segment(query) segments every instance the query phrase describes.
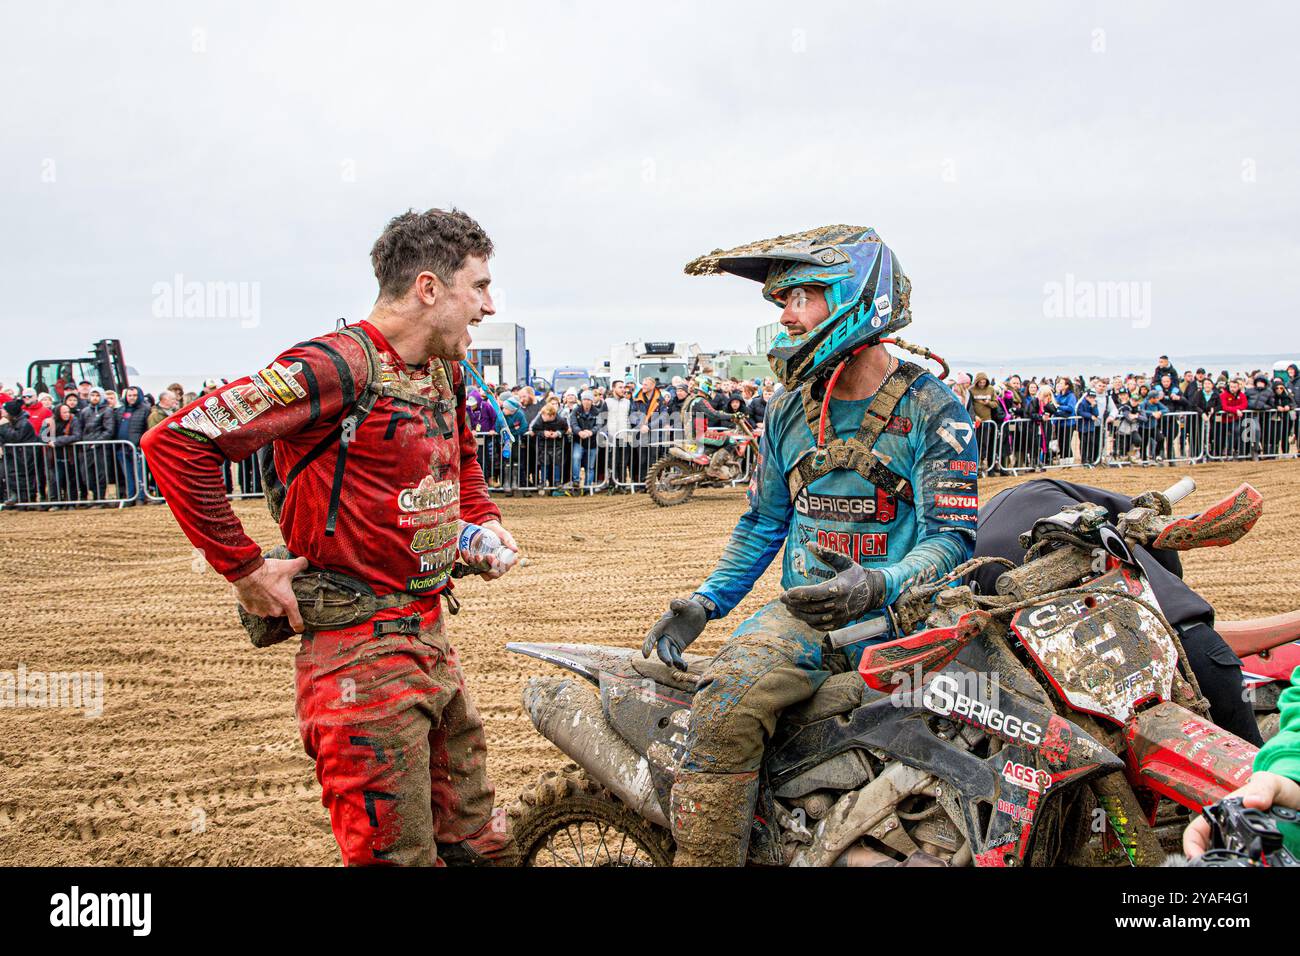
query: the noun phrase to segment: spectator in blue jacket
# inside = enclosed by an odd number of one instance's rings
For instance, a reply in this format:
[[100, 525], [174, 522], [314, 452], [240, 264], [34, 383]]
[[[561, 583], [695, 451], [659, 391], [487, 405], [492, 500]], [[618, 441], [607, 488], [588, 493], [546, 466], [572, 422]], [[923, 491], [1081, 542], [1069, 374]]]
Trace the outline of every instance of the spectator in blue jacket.
[[1060, 459], [1073, 459], [1073, 441], [1076, 424], [1074, 420], [1077, 414], [1077, 400], [1069, 379], [1063, 376], [1058, 381], [1054, 398], [1055, 410], [1052, 414], [1053, 437], [1056, 441], [1057, 453]]
[[1088, 389], [1078, 401], [1075, 412], [1078, 418], [1078, 427], [1080, 435], [1080, 457], [1085, 468], [1091, 468], [1099, 459], [1101, 430], [1100, 421], [1100, 410], [1096, 390]]
[[1163, 418], [1168, 408], [1163, 402], [1163, 389], [1159, 386], [1152, 387], [1139, 407], [1145, 418], [1142, 427], [1144, 464], [1152, 460], [1163, 461]]

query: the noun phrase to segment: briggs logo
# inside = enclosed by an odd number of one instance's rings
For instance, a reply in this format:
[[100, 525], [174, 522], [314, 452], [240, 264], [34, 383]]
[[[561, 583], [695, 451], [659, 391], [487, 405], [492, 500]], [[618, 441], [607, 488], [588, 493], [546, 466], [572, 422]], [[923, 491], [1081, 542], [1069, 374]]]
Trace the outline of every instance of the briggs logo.
[[809, 494], [806, 489], [801, 489], [795, 500], [796, 513], [815, 520], [831, 520], [849, 522], [869, 522], [890, 523], [896, 516], [896, 504], [892, 496], [878, 488], [874, 496], [839, 496], [816, 494]]
[[959, 683], [955, 677], [947, 674], [941, 674], [936, 676], [926, 688], [923, 697], [923, 703], [926, 708], [942, 716], [954, 716], [980, 726], [1004, 738], [1023, 741], [1032, 745], [1040, 744], [1044, 732], [1040, 725], [1005, 712], [998, 708], [972, 698], [961, 692]]

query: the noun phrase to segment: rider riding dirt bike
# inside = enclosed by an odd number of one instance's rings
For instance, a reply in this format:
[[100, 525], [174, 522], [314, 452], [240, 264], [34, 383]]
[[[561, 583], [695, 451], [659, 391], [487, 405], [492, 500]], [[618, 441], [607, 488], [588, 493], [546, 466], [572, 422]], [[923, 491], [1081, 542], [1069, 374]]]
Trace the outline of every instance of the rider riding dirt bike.
[[727, 466], [735, 459], [729, 448], [730, 435], [724, 434], [716, 437], [711, 433], [710, 425], [715, 425], [725, 429], [734, 426], [733, 416], [713, 408], [712, 401], [715, 386], [708, 375], [701, 375], [697, 378], [693, 393], [682, 406], [682, 425], [686, 440], [696, 442], [705, 449], [710, 450], [710, 462], [704, 473], [710, 477], [719, 480], [729, 480], [732, 476]]
[[910, 323], [910, 284], [892, 252], [870, 228], [835, 225], [709, 254], [687, 265], [688, 274], [730, 273], [761, 282], [765, 299], [782, 307], [782, 331], [768, 355], [786, 391], [769, 406], [747, 512], [741, 517], [714, 573], [688, 598], [676, 600], [645, 637], [643, 652], [685, 671], [682, 654], [710, 621], [731, 612], [785, 544], [782, 582], [787, 591], [740, 626], [703, 673], [692, 707], [684, 757], [672, 788], [670, 818], [678, 865], [744, 865], [765, 743], [783, 710], [811, 697], [832, 674], [855, 667], [866, 642], [835, 648], [823, 642], [826, 632], [872, 619], [911, 585], [945, 575], [972, 555], [977, 517], [977, 452], [968, 415], [951, 391], [922, 367], [893, 358], [884, 348], [885, 337]]

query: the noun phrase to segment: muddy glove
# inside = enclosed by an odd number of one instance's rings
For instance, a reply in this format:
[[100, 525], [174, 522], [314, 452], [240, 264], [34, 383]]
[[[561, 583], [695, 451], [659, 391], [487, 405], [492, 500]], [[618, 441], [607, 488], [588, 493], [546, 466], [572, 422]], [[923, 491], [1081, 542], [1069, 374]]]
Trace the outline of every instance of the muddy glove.
[[886, 589], [884, 574], [879, 570], [865, 568], [843, 555], [810, 543], [807, 550], [838, 573], [835, 577], [824, 583], [793, 588], [783, 593], [780, 599], [795, 617], [808, 624], [823, 630], [837, 630], [882, 605]]
[[651, 628], [644, 639], [642, 650], [644, 657], [648, 658], [653, 650], [657, 650], [659, 658], [666, 664], [684, 672], [688, 667], [680, 655], [703, 631], [707, 623], [711, 602], [694, 594], [690, 599], [671, 599], [669, 609]]

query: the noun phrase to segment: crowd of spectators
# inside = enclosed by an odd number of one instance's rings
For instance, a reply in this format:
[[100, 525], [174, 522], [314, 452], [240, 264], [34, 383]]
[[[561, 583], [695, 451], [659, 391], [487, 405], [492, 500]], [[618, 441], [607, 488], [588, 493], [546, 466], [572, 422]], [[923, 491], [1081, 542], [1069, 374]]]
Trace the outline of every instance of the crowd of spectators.
[[[540, 394], [531, 385], [497, 386], [489, 399], [480, 389], [470, 389], [467, 400], [472, 427], [482, 438], [484, 472], [491, 487], [509, 490], [524, 488], [555, 496], [565, 496], [611, 484], [625, 488], [644, 481], [645, 473], [667, 443], [683, 435], [682, 409], [699, 384], [696, 374], [662, 383], [651, 377], [638, 382], [613, 379], [609, 385]], [[762, 423], [767, 403], [778, 389], [773, 380], [712, 379], [712, 370], [706, 367], [698, 375], [710, 377], [712, 394], [706, 399], [715, 409], [744, 415], [755, 428]]]
[[[148, 501], [145, 491], [156, 491], [146, 475], [143, 481], [138, 449], [143, 435], [200, 393], [187, 392], [175, 382], [155, 397], [130, 384], [119, 392], [83, 381], [55, 395], [19, 385], [11, 389], [0, 385], [0, 450], [4, 450], [0, 479], [0, 502], [6, 505], [37, 503], [50, 510], [72, 505], [131, 506]], [[219, 383], [212, 379], [205, 384], [204, 392], [216, 389]]]
[[1223, 369], [1217, 375], [1203, 368], [1179, 372], [1167, 356], [1159, 357], [1152, 372], [1110, 376], [1037, 378], [1012, 374], [999, 382], [982, 372], [956, 375], [950, 384], [963, 399], [980, 435], [981, 459], [986, 471], [1041, 469], [1058, 464], [1076, 464], [1087, 467], [1219, 459], [1287, 456], [1298, 439], [1296, 409], [1300, 404], [1300, 368], [1294, 362], [1280, 372], [1256, 370], [1234, 375]]
[[[1180, 371], [1162, 355], [1150, 374], [1038, 377], [1010, 374], [1001, 382], [982, 372], [953, 374], [947, 382], [971, 413], [984, 473], [1044, 469], [1053, 465], [1112, 466], [1219, 458], [1278, 457], [1300, 449], [1300, 367], [1293, 363], [1281, 372]], [[520, 384], [467, 390], [469, 425], [480, 437], [480, 457], [491, 488], [564, 496], [611, 486], [626, 489], [641, 483], [666, 444], [683, 437], [682, 409], [706, 375], [712, 387], [707, 399], [715, 410], [745, 416], [754, 428], [762, 425], [768, 404], [781, 389], [773, 380], [717, 379], [707, 366], [694, 375], [663, 382], [650, 378], [555, 393]], [[7, 446], [0, 469], [0, 502], [56, 508], [67, 505], [146, 503], [158, 495], [137, 451], [143, 435], [181, 407], [225, 383], [210, 379], [197, 394], [175, 382], [155, 396], [129, 385], [119, 394], [84, 381], [57, 396], [23, 387], [0, 388], [0, 452]], [[227, 468], [227, 492], [252, 496], [262, 492], [257, 468], [251, 460]]]

